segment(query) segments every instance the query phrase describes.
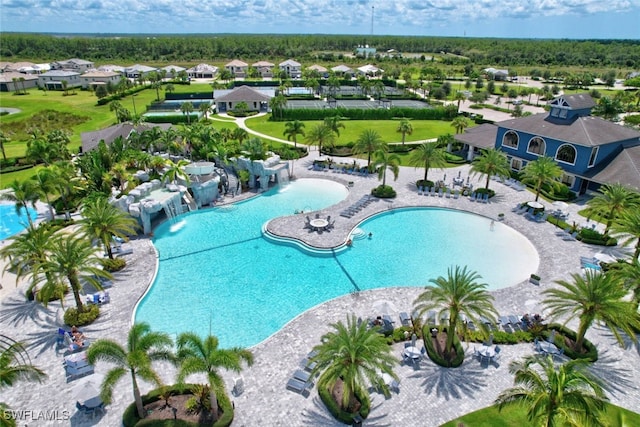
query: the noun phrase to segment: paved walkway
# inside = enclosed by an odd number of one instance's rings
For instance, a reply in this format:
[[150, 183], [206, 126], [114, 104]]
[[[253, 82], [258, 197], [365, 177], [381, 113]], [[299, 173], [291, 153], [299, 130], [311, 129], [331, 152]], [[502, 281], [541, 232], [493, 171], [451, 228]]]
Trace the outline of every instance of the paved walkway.
[[[308, 399], [285, 389], [285, 384], [309, 351], [330, 328], [330, 323], [346, 319], [348, 312], [363, 317], [371, 316], [374, 301], [385, 299], [398, 309], [390, 314], [397, 320], [399, 311], [410, 311], [413, 301], [422, 289], [400, 287], [374, 290], [347, 295], [324, 303], [299, 315], [274, 335], [252, 348], [256, 361], [253, 367], [244, 370], [245, 392], [234, 399], [236, 410], [234, 426], [341, 426], [326, 411], [314, 389]], [[296, 177], [320, 177], [341, 182], [354, 181], [347, 200], [320, 212], [336, 218], [336, 231], [314, 236], [309, 243], [320, 246], [343, 242], [354, 225], [380, 210], [403, 206], [435, 206], [466, 210], [496, 219], [499, 213], [505, 213], [505, 224], [516, 229], [530, 239], [539, 252], [541, 285], [535, 286], [525, 282], [492, 293], [499, 313], [542, 312], [540, 292], [552, 286], [555, 280], [568, 278], [570, 273], [580, 271], [579, 256], [591, 256], [601, 249], [573, 241], [564, 241], [555, 235], [555, 227], [547, 223], [533, 223], [511, 212], [516, 203], [534, 199], [529, 191], [518, 192], [492, 180], [491, 186], [498, 194], [490, 203], [481, 204], [468, 201], [418, 195], [414, 182], [424, 174], [420, 169], [401, 168], [399, 180], [389, 182], [399, 193], [392, 203], [381, 201], [372, 204], [352, 219], [342, 218], [336, 213], [380, 183], [376, 179], [307, 170], [317, 152], [313, 151], [310, 157], [296, 162]], [[418, 369], [400, 365], [396, 371], [401, 378], [400, 393], [386, 400], [380, 395], [373, 393], [373, 409], [365, 425], [372, 426], [420, 425], [436, 425], [471, 411], [490, 405], [501, 391], [513, 385], [513, 379], [506, 368], [509, 362], [533, 352], [532, 345], [505, 346], [499, 364], [483, 366], [469, 357], [459, 369], [447, 370], [425, 360]], [[63, 355], [55, 347], [55, 333], [60, 325], [63, 311], [58, 302], [47, 307], [25, 302], [19, 287], [4, 297], [0, 307], [0, 327], [4, 333], [27, 343], [33, 362], [50, 374], [43, 384], [20, 384], [2, 397], [14, 410], [59, 411], [59, 417], [70, 416], [70, 420], [57, 422], [22, 420], [18, 425], [39, 426], [43, 425], [104, 426], [119, 425], [123, 410], [132, 400], [131, 382], [125, 378], [115, 387], [114, 400], [104, 415], [91, 419], [77, 413], [71, 389], [81, 379], [66, 384], [62, 362]], [[141, 238], [130, 242], [135, 251], [127, 257], [128, 267], [117, 275], [111, 292], [112, 302], [104, 306], [100, 319], [84, 331], [91, 338], [110, 338], [123, 343], [131, 323], [133, 307], [152, 281], [157, 263], [156, 254], [149, 239]], [[640, 350], [631, 343], [621, 349], [606, 329], [595, 326], [586, 335], [600, 348], [600, 360], [591, 368], [608, 382], [608, 395], [613, 403], [637, 411], [640, 406], [640, 369]], [[302, 219], [298, 214], [270, 221], [269, 229], [301, 229]], [[430, 179], [440, 179], [446, 171], [448, 181], [459, 172], [465, 179], [469, 172], [469, 165], [443, 171], [429, 171]], [[175, 368], [163, 365], [158, 368], [166, 384], [175, 382]], [[223, 375], [230, 391], [234, 375], [224, 372]], [[101, 362], [96, 368], [96, 373], [105, 373], [108, 366]], [[574, 219], [583, 201], [570, 207]], [[141, 382], [142, 392], [148, 391], [152, 385]], [[400, 355], [402, 345], [395, 345], [394, 353]], [[12, 283], [10, 278], [4, 277], [2, 283]], [[412, 254], [398, 254], [399, 259]], [[301, 236], [312, 236], [305, 230]], [[470, 353], [474, 346], [465, 346]], [[474, 185], [481, 185], [472, 177]], [[67, 297], [66, 305], [73, 304]]]

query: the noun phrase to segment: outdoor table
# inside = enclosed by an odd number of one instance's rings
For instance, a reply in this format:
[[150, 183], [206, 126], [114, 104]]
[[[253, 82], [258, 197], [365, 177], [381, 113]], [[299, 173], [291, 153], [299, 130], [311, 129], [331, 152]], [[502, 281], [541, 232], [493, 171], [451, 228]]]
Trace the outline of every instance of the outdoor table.
[[540, 212], [544, 212], [545, 208], [544, 205], [538, 202], [533, 201], [527, 202], [527, 204], [528, 207], [533, 209], [533, 214], [535, 215], [539, 213]]
[[481, 357], [486, 357], [490, 359], [494, 357], [495, 355], [495, 348], [491, 346], [489, 346], [483, 345], [479, 352], [480, 352]]
[[315, 231], [326, 228], [328, 224], [328, 220], [324, 219], [317, 218], [310, 221], [310, 225], [312, 226]]
[[558, 352], [558, 348], [552, 343], [545, 341], [541, 341], [540, 340], [539, 345], [540, 350], [546, 354], [557, 354]]
[[413, 346], [409, 346], [404, 349], [404, 355], [412, 359], [418, 359], [421, 357], [421, 353], [419, 349], [417, 347]]

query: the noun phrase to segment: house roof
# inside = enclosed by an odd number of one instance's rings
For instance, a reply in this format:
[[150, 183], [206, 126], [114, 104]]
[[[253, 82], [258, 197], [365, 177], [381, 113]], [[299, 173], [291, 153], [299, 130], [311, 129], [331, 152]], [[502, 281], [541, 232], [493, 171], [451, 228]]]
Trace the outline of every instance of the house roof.
[[80, 74], [79, 72], [67, 70], [52, 70], [44, 73], [40, 74], [40, 76], [47, 77], [64, 77], [79, 76]]
[[69, 63], [81, 65], [90, 65], [95, 64], [91, 61], [89, 61], [78, 58], [72, 58], [65, 61], [57, 61], [58, 64], [65, 64]]
[[84, 73], [81, 77], [90, 78], [98, 78], [111, 77], [120, 76], [120, 74], [116, 72], [112, 71], [107, 71], [91, 70], [93, 71], [88, 71]]
[[9, 83], [7, 82], [12, 82], [14, 78], [18, 79], [23, 78], [25, 81], [38, 80], [38, 76], [37, 75], [27, 74], [16, 72], [11, 71], [9, 72], [0, 73], [0, 82]]
[[287, 66], [289, 66], [298, 67], [302, 65], [298, 62], [292, 59], [287, 59], [289, 60], [284, 61], [279, 64], [280, 67]]
[[484, 149], [490, 149], [495, 147], [498, 128], [495, 124], [487, 123], [478, 126], [466, 129], [463, 134], [458, 134], [454, 136], [455, 139], [464, 143], [472, 145], [472, 146]]
[[15, 63], [6, 63], [8, 64], [6, 68], [4, 69], [7, 71], [17, 71], [21, 68], [25, 68], [25, 67], [29, 68], [33, 68], [36, 64], [35, 64], [31, 62], [17, 62]]
[[209, 72], [213, 74], [217, 73], [218, 69], [218, 67], [203, 63], [202, 63], [188, 69], [187, 68], [187, 72], [196, 73], [198, 73]]
[[134, 130], [139, 133], [155, 127], [159, 127], [163, 130], [169, 129], [172, 125], [167, 123], [145, 124], [135, 126], [131, 123], [127, 122], [128, 123], [121, 123], [102, 129], [95, 131], [81, 133], [81, 139], [82, 151], [85, 153], [97, 147], [101, 140], [103, 141], [108, 145], [112, 143], [117, 137], [127, 138]]
[[248, 64], [240, 60], [235, 59], [225, 65], [225, 67], [247, 67], [248, 65]]
[[332, 71], [337, 72], [347, 73], [348, 72], [353, 72], [353, 70], [349, 67], [343, 64], [337, 66], [332, 68]]
[[214, 95], [215, 102], [231, 102], [254, 101], [262, 101], [269, 102], [273, 95], [265, 93], [265, 91], [259, 91], [251, 88], [245, 85], [243, 85], [232, 90], [217, 97], [215, 92]]
[[634, 130], [594, 116], [579, 117], [570, 123], [559, 122], [549, 117], [547, 112], [534, 115], [508, 120], [497, 123], [501, 128], [516, 130], [538, 136], [555, 139], [559, 141], [573, 143], [585, 146], [597, 146], [614, 142], [640, 138], [640, 133]]
[[484, 71], [487, 73], [488, 73], [496, 75], [509, 75], [508, 70], [504, 69], [497, 69], [495, 68], [491, 67], [483, 70]]
[[307, 67], [307, 69], [314, 70], [320, 72], [326, 72], [327, 70], [328, 69], [324, 67], [316, 64]]
[[125, 68], [124, 70], [127, 72], [138, 71], [143, 73], [150, 72], [157, 70], [156, 68], [144, 65], [139, 64], [135, 64], [133, 65]]
[[372, 73], [376, 73], [382, 70], [375, 66], [370, 64], [368, 64], [357, 68], [359, 71], [365, 74]]
[[252, 64], [253, 67], [272, 67], [276, 64], [271, 63], [267, 61], [259, 61], [257, 62]]
[[98, 66], [98, 70], [103, 71], [109, 71], [120, 72], [124, 72], [125, 68], [125, 67], [117, 65], [103, 65], [99, 67]]
[[166, 70], [168, 73], [173, 71], [177, 73], [181, 71], [185, 71], [187, 69], [185, 68], [180, 66], [174, 65], [170, 65], [160, 68], [162, 70]]
[[625, 148], [612, 159], [603, 169], [596, 172], [588, 178], [593, 181], [603, 184], [608, 184], [619, 183], [637, 191], [640, 191], [640, 144], [634, 146]]
[[587, 93], [578, 93], [571, 95], [563, 95], [556, 98], [549, 103], [551, 105], [555, 105], [568, 107], [572, 109], [579, 109], [592, 108], [596, 105], [592, 97]]

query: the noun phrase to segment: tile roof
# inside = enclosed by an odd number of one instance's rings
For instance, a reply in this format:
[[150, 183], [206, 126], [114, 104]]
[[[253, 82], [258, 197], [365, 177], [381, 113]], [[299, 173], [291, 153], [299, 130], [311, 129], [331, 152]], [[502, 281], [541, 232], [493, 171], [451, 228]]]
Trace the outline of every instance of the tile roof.
[[291, 66], [298, 67], [302, 65], [298, 62], [292, 59], [287, 59], [289, 60], [284, 61], [279, 64], [280, 67], [285, 66]]
[[602, 169], [587, 177], [591, 180], [603, 184], [608, 184], [619, 183], [640, 192], [640, 144], [634, 146], [625, 148], [619, 153]]
[[455, 139], [462, 142], [479, 148], [488, 149], [495, 148], [495, 145], [497, 136], [498, 126], [490, 123], [486, 123], [465, 130], [466, 133], [454, 135]]
[[108, 71], [92, 70], [93, 71], [88, 71], [81, 75], [81, 77], [90, 78], [107, 77], [111, 77], [120, 76], [120, 74], [116, 72], [112, 71]]
[[216, 98], [215, 97], [215, 102], [231, 102], [254, 101], [263, 101], [268, 102], [273, 96], [266, 94], [262, 91], [255, 90], [247, 86], [240, 86]]
[[307, 67], [308, 69], [313, 70], [320, 72], [326, 72], [327, 70], [328, 69], [324, 67], [317, 64], [315, 64], [308, 67]]
[[160, 70], [166, 70], [168, 73], [172, 71], [172, 70], [176, 72], [177, 73], [181, 71], [185, 71], [187, 69], [185, 68], [180, 66], [174, 65], [170, 65], [160, 68]]
[[225, 67], [247, 67], [248, 65], [248, 64], [240, 60], [235, 59], [225, 65]]
[[640, 138], [640, 133], [634, 130], [597, 117], [590, 116], [580, 117], [569, 123], [559, 122], [549, 117], [548, 113], [541, 113], [525, 117], [508, 120], [496, 123], [500, 127], [528, 133], [533, 135], [555, 139], [560, 141], [573, 143], [585, 146], [596, 146], [614, 142]]
[[139, 64], [135, 64], [133, 65], [125, 68], [126, 73], [127, 72], [136, 71], [145, 72], [149, 72], [157, 70], [156, 68], [144, 65]]
[[252, 64], [253, 67], [272, 67], [276, 64], [271, 63], [267, 61], [259, 61], [257, 62]]
[[337, 66], [332, 68], [332, 71], [339, 72], [344, 72], [344, 73], [348, 72], [352, 72], [353, 70], [349, 67], [343, 64]]
[[20, 73], [18, 72], [13, 72], [11, 71], [9, 72], [0, 73], [0, 82], [12, 82], [14, 78], [18, 79], [23, 78], [25, 81], [38, 80], [38, 75]]
[[149, 124], [145, 124], [134, 127], [133, 123], [125, 122], [95, 131], [89, 132], [85, 132], [81, 134], [82, 148], [83, 154], [97, 147], [100, 141], [104, 141], [108, 145], [114, 141], [117, 137], [127, 138], [134, 130], [139, 133], [141, 133], [153, 127], [159, 127], [165, 131], [173, 125], [167, 123]]
[[567, 95], [563, 95], [556, 98], [549, 103], [551, 105], [566, 105], [575, 110], [579, 109], [592, 108], [596, 105], [592, 97], [587, 93], [577, 93], [579, 94]]
[[80, 74], [79, 72], [67, 70], [52, 70], [44, 73], [40, 74], [40, 76], [47, 77], [64, 77], [79, 76]]
[[202, 63], [188, 69], [187, 68], [187, 72], [196, 73], [209, 72], [214, 74], [218, 72], [218, 67], [203, 63]]

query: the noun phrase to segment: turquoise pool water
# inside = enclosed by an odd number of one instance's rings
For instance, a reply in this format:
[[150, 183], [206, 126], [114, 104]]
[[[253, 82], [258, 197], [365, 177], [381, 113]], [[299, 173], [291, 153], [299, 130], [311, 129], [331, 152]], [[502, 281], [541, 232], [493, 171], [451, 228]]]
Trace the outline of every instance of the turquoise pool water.
[[[3, 240], [14, 235], [27, 228], [28, 224], [28, 220], [26, 216], [23, 207], [20, 211], [20, 215], [16, 214], [15, 204], [0, 203], [0, 240]], [[28, 208], [27, 210], [32, 219], [35, 220], [37, 216], [37, 212], [33, 208]]]
[[327, 180], [299, 180], [291, 183], [283, 192], [272, 191], [231, 208], [221, 208], [188, 214], [175, 223], [164, 223], [154, 231], [154, 243], [161, 259], [155, 283], [136, 309], [136, 320], [149, 322], [155, 330], [177, 333], [190, 330], [206, 336], [210, 332], [219, 337], [222, 346], [252, 346], [262, 341], [300, 313], [327, 300], [359, 290], [397, 286], [425, 286], [430, 279], [445, 274], [449, 266], [459, 264], [478, 271], [493, 290], [526, 280], [538, 267], [539, 258], [532, 244], [518, 232], [498, 222], [491, 230], [490, 219], [467, 213], [445, 209], [421, 208], [393, 210], [373, 217], [358, 225], [366, 234], [372, 232], [372, 238], [356, 239], [352, 247], [334, 257], [314, 256], [297, 248], [272, 243], [261, 235], [261, 226], [271, 218], [293, 214], [296, 209], [316, 210], [336, 203], [346, 197], [346, 188]]

